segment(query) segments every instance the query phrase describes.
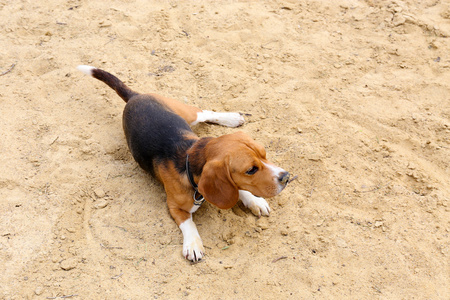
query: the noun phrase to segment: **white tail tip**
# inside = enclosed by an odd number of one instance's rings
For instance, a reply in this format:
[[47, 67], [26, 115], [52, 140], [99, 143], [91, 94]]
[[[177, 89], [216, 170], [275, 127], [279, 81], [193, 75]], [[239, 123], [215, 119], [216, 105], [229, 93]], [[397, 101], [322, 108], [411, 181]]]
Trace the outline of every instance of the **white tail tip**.
[[85, 65], [80, 65], [76, 68], [80, 71], [87, 75], [88, 75], [92, 76], [93, 70], [97, 68], [94, 67]]

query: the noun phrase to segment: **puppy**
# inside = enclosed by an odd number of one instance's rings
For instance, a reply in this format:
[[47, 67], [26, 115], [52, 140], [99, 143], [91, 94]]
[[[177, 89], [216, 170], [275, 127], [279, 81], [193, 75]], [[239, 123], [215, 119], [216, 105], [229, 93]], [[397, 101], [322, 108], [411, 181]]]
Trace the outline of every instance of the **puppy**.
[[186, 259], [193, 261], [201, 260], [205, 254], [202, 241], [191, 216], [205, 200], [222, 209], [232, 208], [239, 199], [257, 216], [269, 215], [270, 211], [269, 205], [263, 197], [272, 197], [280, 193], [289, 182], [289, 173], [267, 160], [265, 148], [242, 132], [238, 132], [214, 138], [210, 137], [199, 138], [189, 127], [201, 122], [208, 122], [236, 128], [244, 123], [244, 118], [238, 113], [220, 113], [204, 110], [155, 94], [140, 94], [132, 90], [112, 74], [94, 67], [81, 65], [77, 68], [84, 73], [104, 82], [115, 91], [126, 103], [123, 115], [123, 126], [128, 146], [136, 162], [146, 171], [158, 179], [164, 186], [167, 196], [167, 204], [171, 215], [183, 233], [183, 254]]

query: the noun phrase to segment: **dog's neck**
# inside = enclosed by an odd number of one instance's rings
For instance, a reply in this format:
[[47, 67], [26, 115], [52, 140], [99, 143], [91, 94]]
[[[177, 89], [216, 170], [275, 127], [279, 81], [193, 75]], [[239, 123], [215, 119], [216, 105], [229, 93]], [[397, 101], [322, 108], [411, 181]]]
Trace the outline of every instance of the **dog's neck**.
[[201, 175], [203, 168], [206, 163], [206, 150], [207, 144], [214, 138], [208, 137], [198, 139], [187, 152], [189, 155], [189, 165], [190, 171], [193, 176], [195, 183], [198, 183], [199, 178]]

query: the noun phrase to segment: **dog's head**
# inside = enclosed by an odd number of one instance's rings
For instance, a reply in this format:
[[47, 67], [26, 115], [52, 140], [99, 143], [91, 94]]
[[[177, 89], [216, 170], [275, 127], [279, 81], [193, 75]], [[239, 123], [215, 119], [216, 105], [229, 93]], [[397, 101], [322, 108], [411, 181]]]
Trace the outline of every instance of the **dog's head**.
[[283, 190], [289, 181], [289, 173], [275, 165], [266, 159], [266, 153], [264, 147], [256, 142], [243, 132], [238, 132], [231, 134], [222, 136], [211, 140], [206, 147], [206, 164], [204, 165], [198, 186], [200, 192], [205, 198], [209, 202], [221, 208], [225, 209], [233, 207], [239, 199], [239, 190], [245, 190], [251, 192], [253, 195], [266, 198], [275, 196]]

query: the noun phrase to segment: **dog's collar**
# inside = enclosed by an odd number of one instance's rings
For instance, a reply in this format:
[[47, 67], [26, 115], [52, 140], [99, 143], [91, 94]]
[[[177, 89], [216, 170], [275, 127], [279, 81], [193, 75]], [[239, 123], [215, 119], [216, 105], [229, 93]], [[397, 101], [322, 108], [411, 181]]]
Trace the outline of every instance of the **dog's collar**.
[[194, 190], [193, 198], [194, 200], [194, 205], [199, 206], [200, 206], [204, 203], [205, 199], [204, 199], [203, 195], [200, 194], [198, 190], [198, 186], [195, 182], [192, 174], [190, 171], [189, 158], [189, 154], [187, 154], [186, 159], [186, 173], [189, 181], [191, 185]]

